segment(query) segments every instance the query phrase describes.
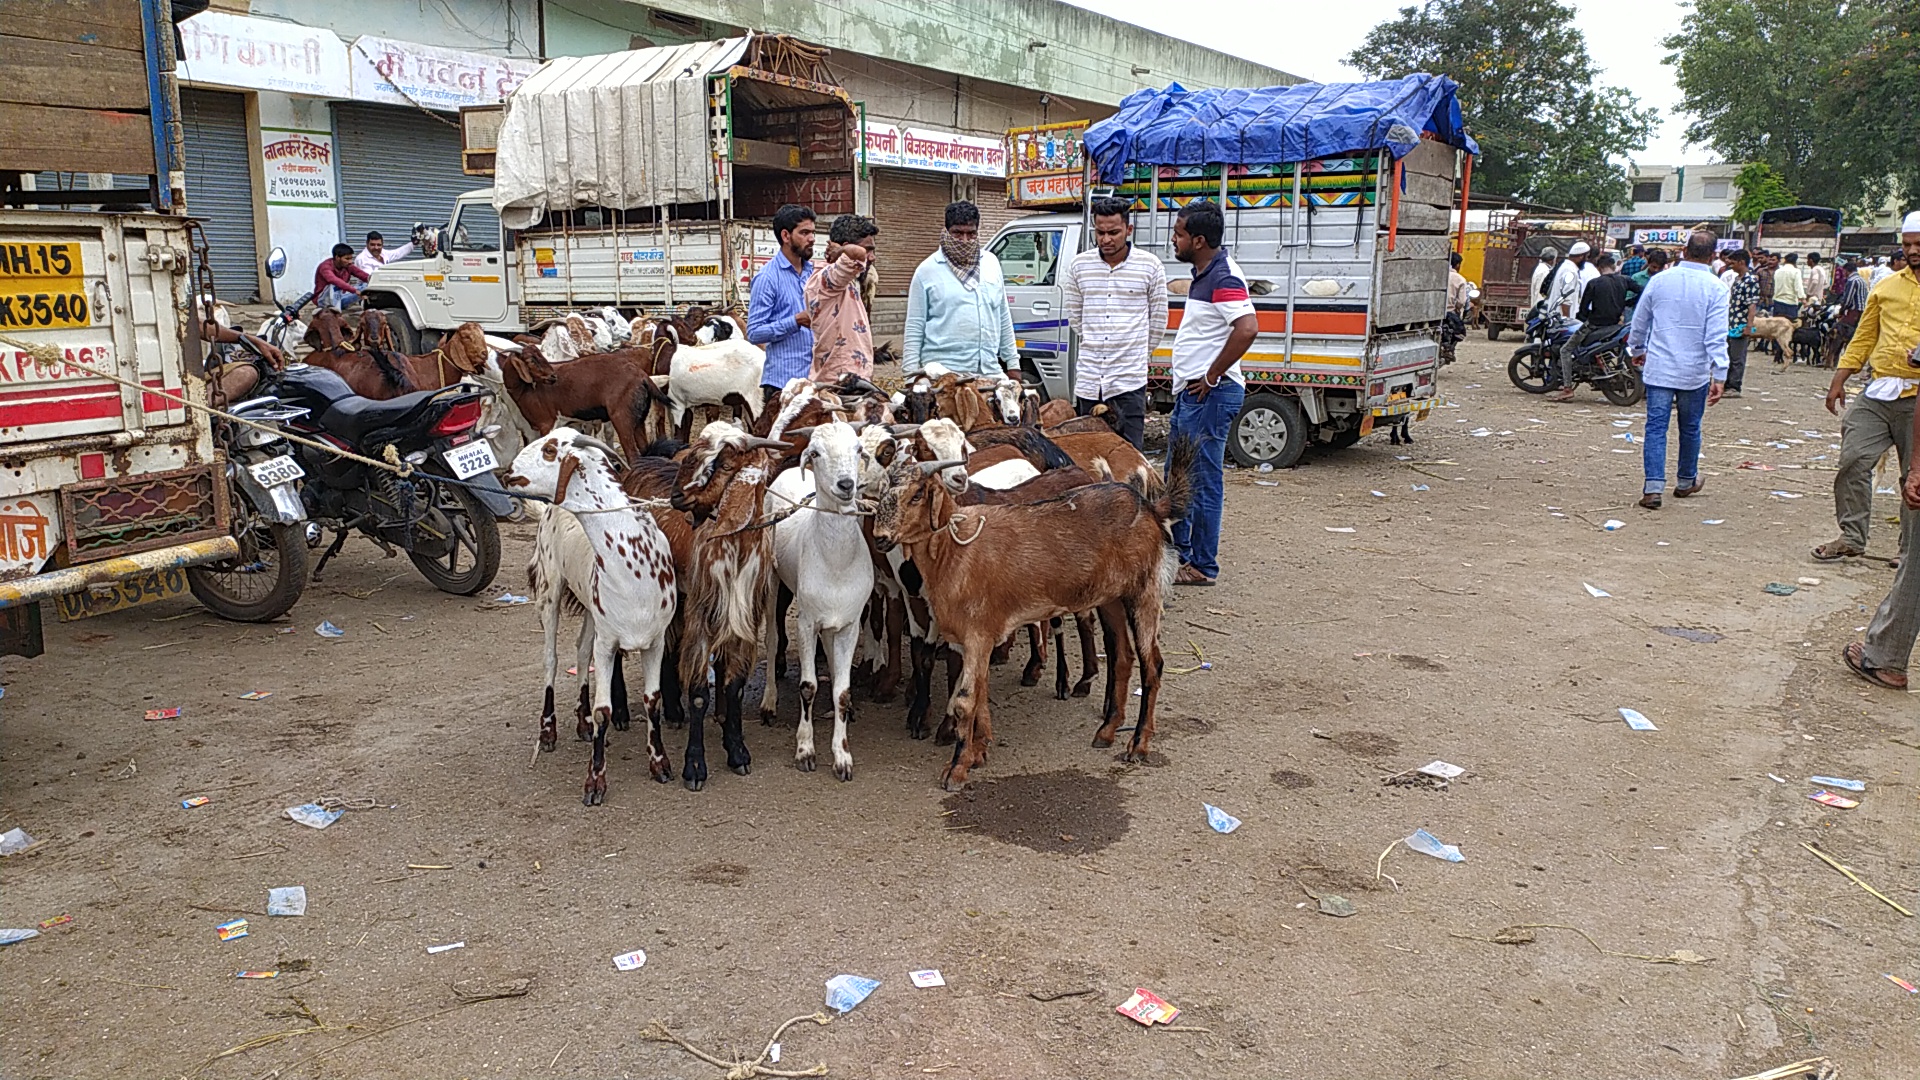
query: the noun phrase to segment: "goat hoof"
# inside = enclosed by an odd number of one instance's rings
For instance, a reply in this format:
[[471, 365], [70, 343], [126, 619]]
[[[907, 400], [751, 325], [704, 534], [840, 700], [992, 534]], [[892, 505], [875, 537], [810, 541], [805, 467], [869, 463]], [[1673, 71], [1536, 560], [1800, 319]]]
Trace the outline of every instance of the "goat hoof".
[[851, 761], [844, 764], [836, 763], [834, 770], [835, 777], [843, 782], [850, 782], [853, 778], [853, 767]]
[[583, 796], [583, 805], [590, 806], [597, 806], [604, 804], [605, 794], [604, 789], [599, 789], [589, 786]]
[[928, 738], [930, 734], [924, 725], [910, 722], [907, 726], [907, 731], [911, 739], [918, 740], [924, 740]]
[[698, 792], [703, 790], [705, 782], [703, 778], [688, 777], [684, 779], [684, 785], [686, 789], [692, 792]]
[[775, 710], [762, 709], [760, 715], [760, 721], [763, 726], [773, 726], [775, 719]]
[[942, 780], [943, 789], [949, 792], [958, 792], [964, 789], [966, 782], [965, 774], [950, 768], [943, 773]]
[[1069, 695], [1065, 687], [1057, 687], [1054, 696], [1056, 700], [1067, 700]]
[[556, 749], [557, 737], [552, 735], [543, 734], [539, 740], [539, 748], [541, 752], [550, 753]]
[[1023, 672], [1020, 682], [1020, 686], [1027, 687], [1037, 686], [1039, 680], [1039, 674], [1031, 672]]
[[630, 717], [626, 715], [617, 715], [612, 718], [612, 724], [615, 730], [620, 731], [625, 731], [629, 730], [630, 722]]
[[815, 771], [816, 765], [815, 755], [811, 753], [800, 755], [796, 755], [796, 765], [801, 771], [810, 772]]
[[590, 740], [592, 737], [592, 729], [590, 723], [583, 718], [577, 721], [576, 728], [576, 739], [582, 741]]
[[1076, 685], [1071, 692], [1072, 698], [1084, 698], [1089, 696], [1091, 688], [1091, 682], [1084, 682]]
[[1097, 733], [1092, 740], [1092, 744], [1093, 748], [1102, 749], [1110, 748], [1113, 744], [1114, 740], [1112, 736], [1104, 736]]

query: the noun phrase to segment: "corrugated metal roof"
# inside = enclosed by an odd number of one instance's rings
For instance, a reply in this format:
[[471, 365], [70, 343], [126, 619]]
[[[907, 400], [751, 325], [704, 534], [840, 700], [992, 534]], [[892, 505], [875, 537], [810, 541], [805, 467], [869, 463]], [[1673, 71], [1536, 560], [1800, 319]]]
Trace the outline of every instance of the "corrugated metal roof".
[[741, 37], [583, 57], [565, 57], [552, 59], [513, 92], [514, 99], [599, 87], [604, 88], [699, 78], [730, 68], [741, 60], [747, 50], [748, 38]]

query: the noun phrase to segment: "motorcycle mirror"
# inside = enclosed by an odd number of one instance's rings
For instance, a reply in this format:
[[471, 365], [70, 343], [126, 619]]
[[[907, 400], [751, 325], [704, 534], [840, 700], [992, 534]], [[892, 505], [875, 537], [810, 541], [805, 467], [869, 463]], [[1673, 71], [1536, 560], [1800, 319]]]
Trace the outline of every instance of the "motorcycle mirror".
[[287, 267], [287, 255], [284, 248], [276, 246], [270, 252], [264, 262], [264, 266], [268, 276], [273, 279], [278, 279], [285, 274]]

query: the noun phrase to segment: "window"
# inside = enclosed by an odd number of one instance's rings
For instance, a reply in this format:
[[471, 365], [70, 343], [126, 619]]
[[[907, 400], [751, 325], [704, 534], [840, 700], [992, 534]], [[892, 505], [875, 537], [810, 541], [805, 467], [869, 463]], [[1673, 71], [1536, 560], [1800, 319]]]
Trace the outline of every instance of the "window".
[[1637, 203], [1644, 202], [1657, 202], [1661, 200], [1663, 185], [1662, 180], [1635, 182], [1632, 189], [1632, 201]]
[[1711, 181], [1705, 182], [1703, 197], [1709, 200], [1724, 200], [1730, 198], [1730, 182], [1725, 180]]
[[483, 203], [466, 203], [461, 208], [453, 230], [453, 239], [448, 249], [458, 251], [501, 251], [501, 226], [497, 214], [490, 205]]
[[1061, 229], [1047, 230], [1023, 230], [1007, 233], [993, 243], [991, 250], [1001, 263], [1005, 283], [1010, 286], [1050, 286], [1054, 284], [1062, 237]]

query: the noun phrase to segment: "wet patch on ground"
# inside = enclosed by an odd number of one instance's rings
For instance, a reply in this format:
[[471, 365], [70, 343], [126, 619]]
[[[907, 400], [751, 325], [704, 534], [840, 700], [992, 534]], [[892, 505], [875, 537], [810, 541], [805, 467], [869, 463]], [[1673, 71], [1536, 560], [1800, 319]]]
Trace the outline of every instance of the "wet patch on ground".
[[977, 781], [966, 790], [946, 797], [946, 829], [967, 831], [1040, 852], [1077, 855], [1101, 851], [1126, 835], [1132, 819], [1123, 806], [1128, 795], [1113, 776], [1095, 776], [1071, 769]]
[[694, 867], [688, 876], [695, 882], [700, 884], [726, 886], [738, 886], [749, 873], [749, 868], [743, 865], [727, 862], [710, 862]]
[[1385, 757], [1397, 753], [1400, 748], [1399, 740], [1381, 733], [1365, 731], [1351, 731], [1335, 734], [1331, 741], [1342, 750], [1359, 757], [1374, 758]]
[[1660, 633], [1695, 643], [1713, 643], [1723, 641], [1726, 637], [1721, 633], [1686, 627], [1670, 626], [1654, 627]]
[[1296, 790], [1312, 787], [1315, 783], [1313, 777], [1303, 772], [1287, 769], [1273, 770], [1270, 776], [1272, 782], [1284, 788]]
[[1413, 654], [1402, 654], [1396, 653], [1391, 656], [1393, 661], [1408, 669], [1424, 671], [1443, 672], [1450, 670], [1443, 664], [1424, 656]]

